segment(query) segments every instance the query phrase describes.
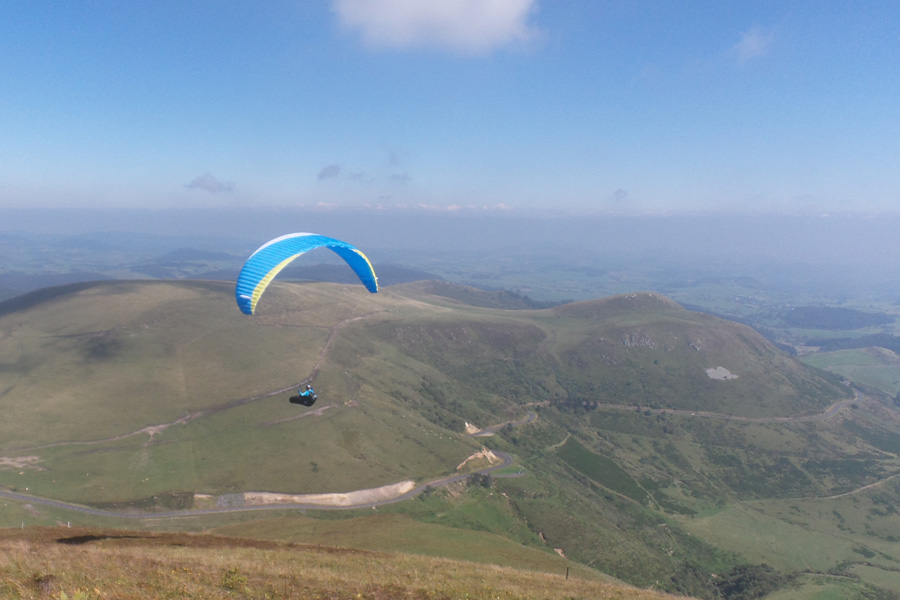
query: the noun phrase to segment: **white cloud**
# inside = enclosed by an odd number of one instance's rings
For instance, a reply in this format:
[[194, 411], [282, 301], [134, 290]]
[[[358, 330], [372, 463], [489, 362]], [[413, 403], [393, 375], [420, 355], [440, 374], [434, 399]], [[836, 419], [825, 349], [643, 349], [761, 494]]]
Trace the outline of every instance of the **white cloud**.
[[737, 57], [740, 62], [745, 62], [755, 58], [766, 54], [770, 51], [774, 37], [773, 33], [761, 30], [760, 28], [755, 27], [741, 34], [741, 40], [732, 47], [731, 51]]
[[184, 186], [190, 189], [206, 191], [210, 193], [231, 192], [234, 188], [234, 184], [220, 181], [209, 172], [205, 172], [203, 175], [199, 176]]
[[507, 44], [529, 41], [537, 36], [537, 30], [527, 22], [536, 7], [536, 0], [333, 0], [333, 10], [337, 15], [342, 26], [349, 30], [358, 32], [366, 43], [375, 47], [407, 48], [425, 46], [439, 47], [466, 54], [481, 54]]

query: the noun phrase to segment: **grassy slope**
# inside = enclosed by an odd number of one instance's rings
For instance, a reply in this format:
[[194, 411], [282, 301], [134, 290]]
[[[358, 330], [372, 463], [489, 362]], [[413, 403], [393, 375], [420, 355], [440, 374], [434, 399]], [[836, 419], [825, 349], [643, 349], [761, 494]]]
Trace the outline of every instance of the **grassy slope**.
[[[30, 488], [34, 493], [79, 501], [125, 501], [174, 490], [216, 493], [241, 490], [267, 490], [298, 493], [356, 489], [439, 474], [460, 462], [479, 445], [464, 436], [442, 431], [412, 413], [400, 420], [390, 398], [346, 368], [326, 360], [314, 383], [322, 392], [319, 408], [327, 407], [325, 413], [298, 419], [298, 408], [286, 402], [291, 390], [172, 426], [150, 436], [145, 433], [111, 441], [99, 441], [177, 420], [217, 406], [296, 385], [313, 371], [332, 327], [355, 317], [398, 309], [404, 301], [386, 294], [371, 298], [339, 293], [340, 286], [286, 286], [268, 291], [265, 312], [256, 319], [236, 314], [228, 284], [119, 283], [90, 287], [0, 318], [0, 378], [5, 414], [0, 426], [3, 455], [40, 455], [42, 470], [32, 470], [12, 481], [0, 472], [1, 483]], [[354, 322], [343, 324], [338, 336], [353, 337]], [[354, 357], [367, 350], [357, 344], [351, 351]]]
[[[568, 323], [559, 329], [570, 336], [559, 344], [560, 365], [574, 382], [590, 381], [590, 388], [577, 390], [587, 397], [627, 404], [719, 412], [745, 416], [776, 416], [816, 411], [843, 394], [799, 363], [786, 356], [746, 326], [687, 311], [656, 294], [631, 294], [612, 298], [560, 306], [553, 313]], [[738, 378], [725, 381], [711, 379], [705, 370], [720, 366], [732, 372]]]
[[[643, 585], [703, 592], [703, 578], [742, 562], [767, 562], [785, 571], [795, 568], [797, 549], [780, 552], [773, 544], [794, 518], [778, 502], [812, 512], [808, 500], [847, 492], [900, 472], [892, 431], [897, 415], [867, 401], [829, 421], [767, 423], [694, 417], [693, 410], [749, 417], [813, 414], [848, 394], [844, 387], [782, 354], [746, 327], [689, 312], [654, 294], [635, 294], [542, 310], [512, 311], [466, 306], [414, 284], [392, 287], [375, 296], [331, 284], [275, 285], [267, 294], [258, 318], [235, 316], [230, 286], [222, 283], [111, 283], [83, 287], [0, 316], [0, 400], [16, 420], [0, 422], [0, 456], [39, 455], [41, 469], [0, 470], [0, 485], [54, 497], [127, 502], [169, 491], [223, 492], [255, 489], [293, 492], [345, 490], [446, 473], [482, 443], [517, 453], [527, 476], [494, 481], [496, 493], [490, 501], [473, 488], [392, 507], [423, 522], [500, 534], [531, 547], [561, 548], [568, 557]], [[296, 384], [313, 370], [331, 329], [339, 326], [315, 380], [325, 412], [302, 417], [283, 393], [170, 427], [152, 437], [144, 434], [98, 444], [39, 447], [37, 442], [92, 440], [174, 420], [199, 410]], [[882, 551], [867, 535], [890, 536], [885, 520], [850, 519], [836, 532], [826, 513], [807, 525], [811, 543], [832, 545], [832, 555], [803, 560], [822, 571], [861, 557], [859, 547]], [[509, 428], [493, 438], [471, 438], [461, 433], [464, 421], [484, 426], [522, 417], [528, 409], [539, 413], [534, 424]], [[157, 527], [223, 527], [223, 519], [195, 519]], [[739, 376], [722, 382], [708, 377], [705, 370], [719, 365]], [[0, 507], [0, 518], [14, 524], [29, 511]], [[284, 527], [284, 539], [302, 539], [311, 529]], [[602, 403], [642, 406], [641, 411], [603, 408]], [[252, 517], [225, 519], [239, 528]], [[651, 412], [652, 406], [684, 412]], [[451, 552], [451, 543], [433, 552]]]
[[663, 598], [661, 594], [573, 576], [567, 580], [564, 575], [532, 572], [476, 563], [387, 552], [336, 549], [313, 545], [288, 545], [221, 537], [55, 528], [0, 531], [0, 596], [11, 599], [58, 598], [102, 599], [107, 598], [155, 599], [160, 598], [327, 598], [337, 600], [363, 598], [377, 600], [483, 598], [510, 600], [577, 598], [644, 600]]
[[495, 533], [475, 532], [457, 527], [423, 523], [405, 515], [388, 513], [353, 517], [346, 519], [319, 519], [299, 517], [263, 520], [226, 526], [213, 530], [218, 534], [247, 538], [283, 541], [296, 540], [336, 547], [355, 548], [374, 551], [398, 552], [448, 558], [551, 573], [564, 574], [567, 569], [581, 578], [615, 581], [598, 572], [541, 549], [521, 545]]
[[[575, 431], [596, 454], [593, 462], [581, 452], [573, 456], [565, 433], [546, 426], [533, 426], [528, 438], [511, 433], [508, 437], [532, 468], [547, 467], [538, 481], [500, 484], [535, 528], [544, 529], [551, 545], [563, 547], [569, 557], [602, 565], [609, 573], [664, 577], [692, 565], [719, 571], [731, 561], [768, 562], [787, 572], [798, 567], [797, 557], [822, 571], [844, 568], [857, 569], [879, 537], [891, 540], [889, 520], [873, 521], [873, 512], [837, 530], [825, 515], [805, 526], [805, 542], [830, 551], [823, 561], [816, 560], [813, 548], [802, 544], [779, 551], [781, 534], [795, 527], [788, 515], [717, 523], [704, 515], [746, 511], [746, 503], [756, 498], [795, 498], [791, 505], [800, 511], [829, 500], [804, 500], [854, 491], [900, 471], [891, 433], [897, 425], [897, 413], [866, 402], [830, 421], [766, 423], [691, 418], [686, 414], [611, 411], [570, 404], [568, 417], [563, 417], [569, 440]], [[636, 375], [652, 393], [665, 388], [665, 379], [651, 372], [658, 366], [679, 374], [673, 405], [660, 402], [659, 396], [634, 404], [703, 410], [750, 416], [808, 414], [847, 394], [777, 351], [746, 328], [686, 314], [654, 296], [629, 296], [559, 307], [549, 320], [540, 313], [535, 322], [545, 319], [554, 323], [541, 349], [552, 348], [561, 372], [567, 357], [574, 365], [572, 381], [594, 368], [597, 375], [581, 379], [594, 386], [581, 396], [572, 382], [562, 382], [570, 398], [599, 399], [614, 385], [626, 388]], [[707, 353], [742, 377], [728, 382], [683, 381], [698, 371], [696, 357]], [[645, 506], [663, 510], [669, 519], [628, 502], [639, 497], [635, 484], [646, 489]], [[875, 570], [888, 578], [897, 565], [888, 553]], [[675, 348], [680, 334], [690, 339], [687, 358]], [[718, 552], [695, 541], [697, 533], [720, 548]], [[563, 415], [540, 408], [541, 419], [558, 419]], [[851, 494], [859, 503], [872, 496], [873, 490]], [[556, 458], [575, 470], [568, 481]], [[652, 530], [662, 521], [669, 521], [662, 536]], [[568, 327], [560, 319], [574, 314], [578, 319]], [[864, 588], [867, 584], [841, 583], [842, 587]], [[546, 455], [546, 448], [558, 448], [557, 457]], [[583, 321], [596, 315], [596, 329]], [[715, 386], [731, 387], [719, 397]], [[690, 386], [701, 389], [693, 398]], [[622, 465], [631, 476], [622, 478]], [[735, 386], [743, 377], [747, 387]]]

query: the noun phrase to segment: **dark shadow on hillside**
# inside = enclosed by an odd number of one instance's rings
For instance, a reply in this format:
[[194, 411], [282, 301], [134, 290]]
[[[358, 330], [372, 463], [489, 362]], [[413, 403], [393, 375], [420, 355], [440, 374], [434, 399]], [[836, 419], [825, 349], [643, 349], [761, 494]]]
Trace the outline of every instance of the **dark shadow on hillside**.
[[66, 545], [83, 545], [88, 543], [110, 539], [145, 539], [149, 536], [129, 535], [82, 535], [69, 537], [59, 538], [55, 542]]
[[78, 292], [92, 287], [96, 285], [98, 281], [94, 280], [38, 289], [38, 290], [25, 293], [0, 303], [0, 316], [4, 316], [20, 310], [28, 309], [53, 300], [57, 298]]
[[229, 281], [197, 280], [175, 280], [165, 279], [143, 280], [117, 280], [109, 278], [100, 279], [96, 278], [92, 280], [40, 288], [0, 302], [0, 317], [22, 310], [29, 309], [91, 288], [103, 286], [104, 293], [111, 294], [127, 293], [139, 289], [140, 285], [157, 284], [168, 285], [174, 282], [178, 285], [191, 287], [191, 289], [204, 290], [216, 293], [230, 293], [233, 289], [233, 283]]
[[513, 310], [545, 309], [573, 302], [571, 299], [551, 302], [534, 300], [519, 292], [502, 289], [490, 289], [456, 284], [440, 280], [429, 280], [424, 283], [424, 290], [431, 294], [451, 299], [473, 307], [490, 308]]

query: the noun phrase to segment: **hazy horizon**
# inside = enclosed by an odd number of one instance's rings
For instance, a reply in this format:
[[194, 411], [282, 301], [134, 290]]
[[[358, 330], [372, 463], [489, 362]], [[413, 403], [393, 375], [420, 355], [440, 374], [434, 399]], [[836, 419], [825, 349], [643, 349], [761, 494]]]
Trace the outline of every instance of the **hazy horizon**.
[[102, 208], [64, 209], [0, 209], [0, 234], [78, 235], [101, 233], [138, 233], [163, 236], [232, 237], [238, 242], [269, 239], [290, 232], [307, 231], [357, 240], [359, 244], [372, 247], [417, 248], [487, 248], [512, 245], [569, 247], [589, 242], [599, 250], [629, 249], [640, 252], [691, 250], [685, 254], [714, 253], [718, 255], [789, 257], [827, 261], [843, 257], [849, 262], [894, 263], [900, 256], [894, 235], [900, 225], [900, 215], [827, 215], [816, 217], [792, 215], [707, 213], [655, 215], [573, 214], [532, 211], [459, 212], [453, 213], [412, 210], [378, 210], [353, 208], [322, 210], [282, 207], [267, 208], [231, 207], [227, 208], [107, 209]]
[[[699, 215], [637, 216], [609, 215], [549, 215], [532, 212], [458, 213], [401, 210], [385, 211], [350, 209], [324, 211], [293, 209], [191, 209], [0, 209], [0, 275], [20, 272], [67, 273], [80, 264], [94, 264], [93, 270], [116, 272], [107, 262], [125, 267], [157, 260], [169, 253], [189, 249], [230, 255], [235, 266], [266, 241], [289, 232], [308, 231], [346, 240], [364, 250], [374, 265], [391, 265], [440, 274], [458, 283], [527, 290], [532, 296], [546, 300], [581, 299], [622, 291], [663, 291], [675, 283], [713, 279], [757, 281], [750, 287], [834, 298], [900, 297], [900, 245], [895, 243], [900, 217], [835, 216], [814, 218], [793, 216]], [[303, 264], [311, 265], [333, 257], [328, 252], [304, 258]], [[631, 273], [632, 283], [615, 284], [621, 270]], [[107, 253], [108, 261], [82, 263], [83, 258]], [[582, 282], [573, 289], [570, 279]]]

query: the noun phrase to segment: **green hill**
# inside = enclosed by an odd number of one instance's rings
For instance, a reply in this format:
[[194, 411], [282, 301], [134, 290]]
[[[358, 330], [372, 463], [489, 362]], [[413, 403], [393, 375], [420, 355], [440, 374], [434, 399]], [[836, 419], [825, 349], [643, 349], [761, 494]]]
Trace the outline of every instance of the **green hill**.
[[[250, 537], [309, 542], [318, 530], [360, 549], [379, 544], [371, 507], [345, 511], [291, 510], [224, 512], [262, 501], [246, 492], [295, 494], [342, 493], [411, 481], [418, 485], [488, 466], [485, 458], [461, 464], [484, 446], [514, 454], [518, 463], [505, 471], [426, 489], [414, 499], [378, 507], [377, 514], [404, 515], [426, 529], [406, 526], [389, 547], [482, 562], [495, 540], [505, 539], [522, 549], [502, 564], [534, 568], [534, 552], [583, 564], [636, 585], [713, 598], [735, 581], [738, 590], [817, 585], [813, 573], [830, 573], [829, 586], [888, 588], [900, 566], [890, 545], [900, 538], [888, 508], [898, 495], [900, 420], [891, 405], [853, 393], [837, 378], [786, 355], [746, 326], [689, 311], [657, 294], [631, 294], [540, 309], [519, 298], [429, 281], [392, 286], [373, 296], [352, 285], [274, 283], [251, 318], [238, 313], [229, 282], [127, 282], [81, 284], [45, 289], [0, 304], [0, 490], [104, 509], [95, 515], [11, 499], [0, 508], [0, 524], [66, 522], [165, 530], [218, 531]], [[311, 410], [287, 402], [297, 386], [311, 377], [321, 399]], [[477, 533], [464, 557], [446, 528]], [[779, 539], [793, 527], [802, 532], [803, 546]], [[177, 518], [144, 515], [144, 511], [183, 510]], [[495, 426], [496, 435], [475, 436], [472, 431]], [[427, 533], [444, 542], [421, 544]]]

